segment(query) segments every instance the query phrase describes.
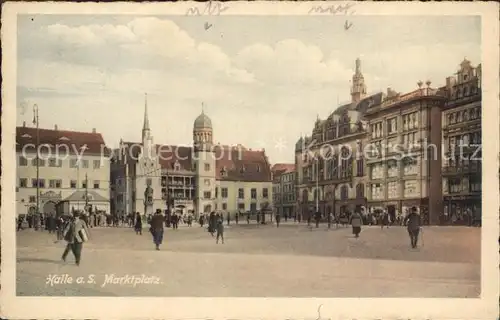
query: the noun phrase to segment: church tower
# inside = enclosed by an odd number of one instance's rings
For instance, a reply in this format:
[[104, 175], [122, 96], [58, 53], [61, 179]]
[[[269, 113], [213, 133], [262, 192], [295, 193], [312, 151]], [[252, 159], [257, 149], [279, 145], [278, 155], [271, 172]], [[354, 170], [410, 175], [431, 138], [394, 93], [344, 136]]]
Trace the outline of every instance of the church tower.
[[366, 97], [366, 91], [367, 91], [363, 76], [361, 72], [361, 60], [357, 57], [355, 64], [355, 72], [352, 79], [352, 85], [351, 89], [352, 103], [358, 103], [363, 99]]
[[204, 113], [203, 106], [202, 108], [202, 113], [198, 116], [194, 122], [193, 131], [193, 137], [194, 149], [193, 160], [195, 168], [196, 192], [195, 205], [196, 215], [198, 216], [203, 213], [208, 213], [217, 209], [215, 208], [216, 166], [215, 152], [213, 142], [213, 132], [212, 123], [209, 117]]
[[137, 201], [136, 202], [136, 210], [144, 214], [152, 214], [157, 209], [163, 209], [165, 205], [162, 200], [161, 189], [161, 169], [158, 158], [156, 155], [156, 150], [151, 133], [148, 115], [148, 107], [147, 94], [145, 95], [144, 115], [142, 133], [142, 146], [140, 156], [137, 160], [136, 175], [136, 185], [135, 192]]

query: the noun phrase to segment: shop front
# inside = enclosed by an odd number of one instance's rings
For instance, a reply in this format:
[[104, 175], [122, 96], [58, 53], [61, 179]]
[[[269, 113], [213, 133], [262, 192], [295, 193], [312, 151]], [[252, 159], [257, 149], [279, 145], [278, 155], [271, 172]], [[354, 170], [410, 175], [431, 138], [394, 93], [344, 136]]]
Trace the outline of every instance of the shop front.
[[464, 195], [460, 196], [444, 196], [444, 208], [443, 213], [440, 217], [440, 223], [444, 225], [480, 225], [482, 216], [481, 195]]

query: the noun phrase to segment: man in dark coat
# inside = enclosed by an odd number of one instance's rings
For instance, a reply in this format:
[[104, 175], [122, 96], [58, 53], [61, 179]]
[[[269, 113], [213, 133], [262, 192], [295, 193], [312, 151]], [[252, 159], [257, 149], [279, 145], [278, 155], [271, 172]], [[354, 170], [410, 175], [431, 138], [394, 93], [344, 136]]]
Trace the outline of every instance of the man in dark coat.
[[315, 214], [314, 219], [315, 217], [315, 223], [317, 229], [319, 227], [319, 223], [321, 218], [321, 213], [318, 211], [316, 211]]
[[412, 249], [417, 247], [418, 238], [420, 230], [420, 217], [417, 213], [417, 209], [416, 207], [412, 207], [410, 213], [406, 218], [407, 224], [407, 229], [410, 237], [411, 245]]
[[276, 223], [276, 224], [278, 228], [280, 223], [281, 217], [279, 212], [276, 212], [276, 217], [275, 215]]
[[160, 245], [162, 244], [164, 231], [164, 218], [161, 214], [161, 210], [157, 210], [153, 216], [150, 222], [151, 227], [150, 228], [150, 233], [151, 231], [153, 237], [153, 241], [156, 246], [156, 250], [160, 250]]

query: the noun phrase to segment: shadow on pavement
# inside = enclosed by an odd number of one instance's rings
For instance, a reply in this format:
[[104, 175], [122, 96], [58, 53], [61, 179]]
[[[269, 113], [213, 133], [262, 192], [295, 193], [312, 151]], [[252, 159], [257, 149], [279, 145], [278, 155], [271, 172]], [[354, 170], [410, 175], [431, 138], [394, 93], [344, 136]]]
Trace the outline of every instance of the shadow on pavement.
[[58, 264], [62, 264], [62, 262], [61, 260], [57, 260], [40, 258], [18, 258], [17, 261], [18, 263], [23, 262], [34, 262], [49, 263]]

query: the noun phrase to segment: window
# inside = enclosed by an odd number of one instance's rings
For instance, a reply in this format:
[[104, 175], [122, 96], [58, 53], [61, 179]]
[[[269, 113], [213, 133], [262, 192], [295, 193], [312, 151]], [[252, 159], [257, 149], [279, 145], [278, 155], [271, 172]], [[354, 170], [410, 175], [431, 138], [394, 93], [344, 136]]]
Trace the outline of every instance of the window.
[[361, 199], [359, 198], [364, 198], [364, 184], [361, 183], [356, 186], [356, 198]]
[[78, 159], [70, 159], [70, 168], [77, 168], [79, 164], [78, 161]]
[[95, 189], [99, 189], [100, 187], [100, 181], [97, 180], [93, 182], [93, 188]]
[[238, 206], [238, 210], [239, 210], [243, 211], [245, 208], [245, 204], [243, 203], [239, 203]]
[[152, 184], [152, 178], [147, 178], [146, 180], [146, 184], [147, 186], [151, 186]]
[[227, 203], [223, 203], [222, 206], [222, 210], [227, 210]]
[[417, 182], [413, 180], [408, 180], [404, 182], [404, 197], [416, 197], [418, 196], [417, 187]]
[[[45, 166], [45, 160], [43, 159], [38, 159], [38, 163], [39, 167], [41, 167]], [[32, 159], [32, 164], [33, 166], [37, 166], [37, 158], [33, 158], [35, 159]]]
[[25, 178], [20, 178], [19, 183], [19, 187], [22, 188], [26, 188], [27, 186], [27, 179]]
[[243, 188], [239, 188], [238, 191], [238, 198], [240, 199], [244, 199], [244, 190]]
[[218, 193], [219, 188], [217, 186], [215, 189], [215, 198], [218, 198], [218, 195], [219, 191]]
[[62, 181], [58, 179], [52, 179], [50, 180], [49, 181], [49, 187], [52, 188], [61, 188]]
[[204, 166], [204, 170], [206, 171], [210, 171], [210, 164], [209, 163], [205, 163]]
[[211, 192], [209, 191], [204, 191], [204, 199], [211, 199]]
[[204, 179], [204, 182], [205, 186], [210, 186], [210, 180], [208, 179]]
[[87, 160], [82, 160], [82, 167], [84, 168], [88, 168], [89, 166], [89, 161]]
[[397, 160], [389, 160], [387, 163], [387, 176], [390, 177], [397, 177], [399, 173], [398, 170]]
[[263, 188], [262, 192], [263, 196], [263, 198], [268, 198], [268, 188]]
[[22, 156], [20, 156], [19, 159], [19, 165], [22, 166], [26, 166], [28, 165], [28, 161], [27, 158], [26, 158]]
[[256, 212], [257, 210], [257, 204], [255, 203], [251, 203], [250, 206], [250, 211], [252, 212]]
[[387, 126], [388, 134], [392, 134], [397, 133], [397, 119], [395, 116], [394, 118], [388, 119], [387, 122]]
[[77, 188], [77, 181], [75, 180], [71, 180], [70, 183], [70, 188], [75, 189]]
[[404, 161], [403, 172], [404, 170], [404, 175], [413, 175], [418, 173], [418, 166], [417, 168], [418, 163], [416, 159], [409, 157], [408, 157], [403, 160]]
[[371, 193], [372, 199], [382, 199], [384, 198], [383, 189], [383, 185], [378, 183], [371, 185]]
[[470, 184], [470, 191], [473, 192], [481, 192], [481, 183], [480, 179], [471, 179]]
[[29, 202], [31, 203], [35, 203], [36, 201], [36, 196], [29, 196]]
[[388, 193], [387, 198], [391, 199], [398, 198], [399, 194], [398, 186], [398, 182], [392, 181], [394, 182], [389, 182], [387, 185], [387, 191]]
[[93, 160], [93, 168], [95, 169], [99, 169], [101, 167], [101, 163], [100, 160]]
[[340, 192], [340, 199], [343, 200], [347, 200], [348, 198], [348, 187], [344, 185], [344, 186], [341, 187]]
[[373, 139], [381, 138], [383, 135], [382, 126], [382, 122], [380, 122], [370, 125], [370, 127], [372, 138]]
[[224, 198], [228, 198], [228, 188], [221, 188], [221, 197]]
[[254, 188], [252, 188], [251, 191], [251, 199], [256, 199], [257, 197], [257, 190]]
[[384, 171], [382, 165], [378, 164], [374, 164], [376, 165], [372, 165], [371, 170], [371, 179], [382, 179], [384, 175]]
[[362, 158], [358, 159], [357, 158], [356, 164], [356, 168], [357, 176], [360, 177], [364, 176], [364, 159]]
[[[45, 180], [43, 179], [39, 179], [38, 182], [38, 187], [40, 188], [44, 188], [45, 186]], [[32, 187], [36, 188], [37, 186], [37, 179], [32, 179]]]

